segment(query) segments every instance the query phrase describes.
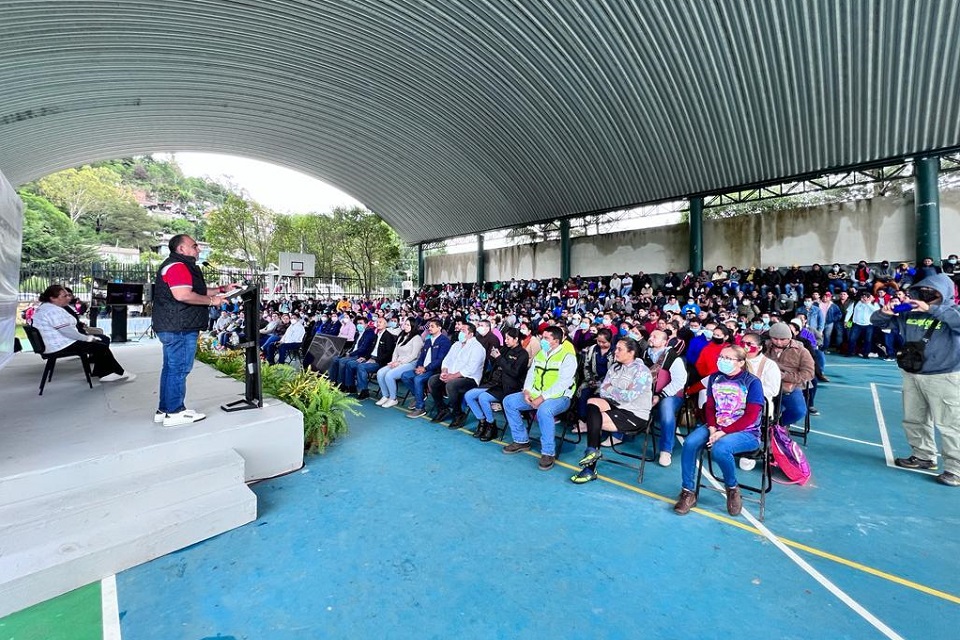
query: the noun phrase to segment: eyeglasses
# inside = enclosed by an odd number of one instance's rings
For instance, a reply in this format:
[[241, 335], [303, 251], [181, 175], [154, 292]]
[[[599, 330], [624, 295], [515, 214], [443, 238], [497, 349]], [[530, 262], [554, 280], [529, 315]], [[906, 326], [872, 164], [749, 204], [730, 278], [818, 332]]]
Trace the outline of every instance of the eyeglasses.
[[718, 356], [718, 360], [721, 360], [733, 362], [742, 362], [744, 361], [738, 358], [732, 358], [724, 356], [720, 356], [719, 358]]

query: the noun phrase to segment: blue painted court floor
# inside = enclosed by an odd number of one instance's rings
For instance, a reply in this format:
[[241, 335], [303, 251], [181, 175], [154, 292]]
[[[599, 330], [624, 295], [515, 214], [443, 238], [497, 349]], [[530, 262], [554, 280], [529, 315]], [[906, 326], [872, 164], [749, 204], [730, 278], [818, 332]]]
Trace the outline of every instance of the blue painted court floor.
[[[601, 480], [580, 487], [568, 481], [583, 448], [567, 446], [553, 471], [539, 472], [534, 455], [505, 456], [496, 443], [481, 443], [467, 434], [364, 402], [364, 417], [351, 420], [351, 433], [322, 456], [311, 456], [302, 471], [256, 485], [260, 517], [253, 523], [120, 574], [116, 579], [124, 639], [446, 638], [729, 638], [751, 636], [778, 638], [957, 638], [960, 620], [960, 490], [937, 485], [930, 474], [893, 468], [892, 456], [909, 455], [900, 425], [902, 415], [898, 371], [892, 363], [830, 357], [827, 370], [832, 382], [820, 387], [807, 453], [813, 470], [812, 482], [803, 487], [776, 485], [769, 496], [763, 532], [745, 516], [729, 518], [720, 492], [702, 491], [699, 509], [682, 518], [671, 512], [680, 484], [679, 455], [669, 469], [648, 463], [644, 483], [637, 486], [635, 471], [601, 461]], [[748, 501], [744, 510], [756, 515], [757, 505]]]

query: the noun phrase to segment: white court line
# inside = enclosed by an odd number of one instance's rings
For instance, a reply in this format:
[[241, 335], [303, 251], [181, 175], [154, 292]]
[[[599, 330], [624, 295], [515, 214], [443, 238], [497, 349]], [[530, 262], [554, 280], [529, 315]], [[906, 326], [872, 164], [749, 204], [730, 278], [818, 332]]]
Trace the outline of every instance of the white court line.
[[872, 392], [877, 420], [880, 430], [882, 444], [884, 451], [887, 466], [898, 470], [909, 471], [936, 476], [936, 472], [920, 469], [910, 469], [897, 466], [894, 461], [894, 457], [891, 446], [887, 429], [875, 383], [871, 383], [870, 387]]
[[835, 434], [820, 431], [812, 429], [811, 428], [810, 432], [825, 436], [871, 446], [878, 447], [882, 447], [882, 444], [861, 440], [851, 438]]
[[102, 599], [102, 608], [103, 640], [121, 640], [121, 634], [119, 617], [118, 600], [115, 574], [103, 579], [101, 583]]
[[[851, 597], [797, 554], [794, 550], [788, 547], [769, 529], [765, 525], [755, 518], [749, 510], [745, 508], [741, 511], [741, 515], [767, 539], [790, 559], [831, 593], [885, 636], [892, 640], [905, 640], [901, 636], [871, 613], [862, 605]], [[723, 491], [723, 486], [705, 469], [702, 474], [716, 490]]]

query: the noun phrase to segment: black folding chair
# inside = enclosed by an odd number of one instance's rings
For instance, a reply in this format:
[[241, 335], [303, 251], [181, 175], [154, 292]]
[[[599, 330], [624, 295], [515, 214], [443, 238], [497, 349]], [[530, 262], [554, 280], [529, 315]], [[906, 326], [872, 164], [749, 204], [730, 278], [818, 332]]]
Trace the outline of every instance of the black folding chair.
[[30, 325], [24, 325], [24, 330], [34, 352], [41, 356], [46, 363], [40, 382], [38, 395], [42, 396], [46, 383], [52, 380], [52, 377], [57, 360], [63, 358], [76, 357], [80, 359], [85, 376], [89, 387], [93, 388], [91, 376], [91, 369], [88, 355], [83, 353], [66, 355], [59, 355], [56, 353], [49, 354], [45, 353], [45, 345], [39, 330]]

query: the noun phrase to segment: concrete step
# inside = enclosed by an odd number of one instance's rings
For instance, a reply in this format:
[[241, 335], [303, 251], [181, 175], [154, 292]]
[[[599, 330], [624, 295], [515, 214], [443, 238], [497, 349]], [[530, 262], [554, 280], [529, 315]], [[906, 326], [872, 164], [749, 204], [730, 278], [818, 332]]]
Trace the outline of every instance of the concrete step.
[[[184, 461], [176, 461], [168, 466], [169, 475], [155, 489], [151, 485], [163, 471], [152, 467], [138, 477], [130, 474], [119, 475], [114, 483], [100, 483], [95, 494], [78, 491], [71, 496], [55, 495], [36, 498], [46, 514], [43, 523], [30, 515], [28, 502], [10, 506], [10, 514], [21, 514], [30, 522], [25, 525], [3, 522], [10, 536], [0, 534], [0, 617], [253, 521], [256, 517], [256, 497], [243, 482], [242, 458], [231, 451], [219, 456], [198, 456], [193, 466]], [[68, 508], [51, 511], [45, 509], [70, 498], [77, 501]], [[33, 544], [27, 544], [33, 531]]]
[[110, 522], [130, 511], [132, 505], [140, 512], [157, 509], [182, 501], [187, 489], [195, 494], [210, 493], [244, 483], [244, 459], [230, 449], [169, 462], [163, 466], [132, 472], [120, 466], [115, 477], [86, 483], [49, 494], [7, 504], [0, 504], [0, 556], [10, 555], [20, 549], [34, 547], [48, 537], [61, 540], [64, 533], [99, 527], [102, 522]]

